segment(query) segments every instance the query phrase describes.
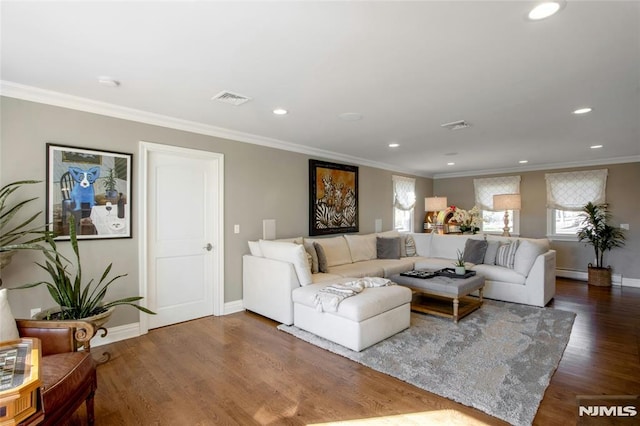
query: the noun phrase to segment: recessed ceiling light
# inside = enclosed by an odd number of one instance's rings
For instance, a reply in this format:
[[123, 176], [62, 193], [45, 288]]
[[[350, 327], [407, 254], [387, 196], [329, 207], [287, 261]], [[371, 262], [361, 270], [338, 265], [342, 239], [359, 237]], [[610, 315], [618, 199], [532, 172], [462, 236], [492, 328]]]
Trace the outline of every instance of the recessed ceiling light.
[[120, 82], [110, 77], [105, 76], [102, 76], [98, 77], [98, 83], [101, 85], [109, 87], [118, 87], [120, 84]]
[[519, 160], [520, 165], [521, 164], [525, 164], [528, 163], [528, 160]]
[[278, 115], [284, 115], [288, 114], [288, 111], [285, 109], [281, 108], [277, 108], [273, 110], [273, 114]]
[[456, 164], [453, 162], [448, 162], [447, 164], [448, 166], [452, 166]]
[[392, 148], [396, 148], [400, 146], [400, 144], [396, 143], [391, 143], [387, 145], [389, 146], [388, 147]]
[[578, 115], [581, 114], [585, 114], [591, 112], [592, 112], [592, 108], [588, 107], [583, 107], [585, 108], [580, 108], [573, 111], [573, 113]]
[[348, 121], [357, 121], [362, 119], [363, 115], [359, 113], [343, 113], [338, 116], [343, 120]]
[[557, 12], [560, 8], [560, 3], [555, 1], [546, 1], [548, 2], [543, 2], [537, 5], [529, 12], [528, 16], [530, 20], [541, 20], [551, 16]]
[[592, 149], [599, 149], [603, 147], [603, 145], [593, 145], [589, 147]]

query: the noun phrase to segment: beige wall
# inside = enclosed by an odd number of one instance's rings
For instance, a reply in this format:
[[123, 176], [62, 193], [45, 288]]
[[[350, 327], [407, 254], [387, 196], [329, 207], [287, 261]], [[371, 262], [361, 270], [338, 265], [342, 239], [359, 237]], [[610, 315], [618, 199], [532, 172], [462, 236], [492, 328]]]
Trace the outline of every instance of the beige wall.
[[[5, 183], [21, 179], [46, 179], [45, 144], [51, 142], [66, 145], [134, 153], [133, 218], [137, 222], [140, 201], [137, 197], [138, 143], [144, 141], [186, 147], [225, 154], [225, 302], [242, 299], [242, 255], [248, 252], [247, 241], [262, 238], [262, 219], [276, 219], [278, 238], [308, 235], [308, 156], [300, 154], [88, 113], [3, 97], [1, 101], [0, 168], [0, 182]], [[131, 296], [138, 293], [138, 233], [134, 226], [132, 239], [88, 240], [80, 242], [84, 273], [87, 278], [98, 276], [109, 262], [113, 262], [115, 272], [129, 275], [113, 286], [108, 298]], [[385, 230], [392, 228], [392, 172], [363, 166], [359, 167], [359, 208], [361, 233], [374, 232], [375, 219], [381, 219]], [[21, 253], [3, 273], [4, 286], [10, 287], [47, 278], [33, 263], [40, 258], [34, 253]], [[27, 316], [30, 308], [52, 306], [45, 288], [11, 291], [10, 298], [15, 315]], [[120, 307], [109, 325], [114, 326], [138, 321], [137, 311]], [[431, 195], [432, 179], [417, 178], [416, 185], [418, 200]], [[40, 209], [45, 209], [45, 187], [44, 183], [23, 192], [24, 196], [39, 196]], [[419, 201], [416, 210], [416, 229], [421, 229], [424, 203]], [[240, 234], [233, 234], [233, 224], [240, 224]], [[68, 250], [68, 243], [62, 242], [61, 246]]]
[[[610, 206], [613, 224], [628, 223], [631, 229], [626, 232], [626, 247], [615, 249], [605, 255], [605, 263], [612, 266], [614, 274], [621, 274], [626, 278], [640, 279], [640, 263], [637, 258], [640, 251], [640, 199], [638, 187], [640, 180], [640, 163], [636, 163], [616, 164], [600, 166], [503, 174], [505, 175], [521, 175], [520, 189], [522, 197], [522, 209], [520, 213], [520, 235], [525, 237], [544, 238], [546, 234], [546, 190], [545, 173], [554, 173], [575, 170], [600, 169], [608, 168], [607, 188], [606, 199]], [[473, 177], [463, 177], [459, 178], [434, 179], [434, 193], [448, 198], [448, 203], [467, 209], [474, 205], [474, 194]], [[552, 241], [552, 248], [557, 250], [557, 267], [561, 269], [586, 271], [588, 263], [593, 261], [594, 256], [592, 247], [578, 242]], [[478, 176], [483, 178], [492, 176]]]

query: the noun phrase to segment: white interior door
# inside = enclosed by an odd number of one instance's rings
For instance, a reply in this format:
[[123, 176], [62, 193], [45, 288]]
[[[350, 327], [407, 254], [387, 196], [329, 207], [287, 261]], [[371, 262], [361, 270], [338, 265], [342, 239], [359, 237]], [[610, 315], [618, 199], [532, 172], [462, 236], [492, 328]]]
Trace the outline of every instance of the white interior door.
[[216, 314], [214, 307], [224, 302], [216, 299], [220, 295], [221, 257], [222, 238], [221, 216], [221, 158], [211, 157], [210, 153], [188, 150], [175, 149], [167, 151], [159, 150], [148, 150], [146, 158], [146, 254], [147, 305], [158, 315], [147, 315], [149, 329]]

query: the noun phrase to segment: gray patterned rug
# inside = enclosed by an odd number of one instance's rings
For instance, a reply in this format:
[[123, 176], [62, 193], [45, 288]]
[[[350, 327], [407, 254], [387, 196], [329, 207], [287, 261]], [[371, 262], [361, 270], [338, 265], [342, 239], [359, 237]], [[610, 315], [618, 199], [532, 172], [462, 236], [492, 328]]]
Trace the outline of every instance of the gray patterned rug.
[[308, 342], [428, 391], [478, 409], [515, 425], [531, 425], [546, 389], [567, 345], [575, 316], [573, 312], [486, 300], [481, 309], [464, 318], [456, 325], [450, 320], [427, 315], [412, 313], [410, 328], [358, 353], [292, 326], [279, 325], [279, 329]]

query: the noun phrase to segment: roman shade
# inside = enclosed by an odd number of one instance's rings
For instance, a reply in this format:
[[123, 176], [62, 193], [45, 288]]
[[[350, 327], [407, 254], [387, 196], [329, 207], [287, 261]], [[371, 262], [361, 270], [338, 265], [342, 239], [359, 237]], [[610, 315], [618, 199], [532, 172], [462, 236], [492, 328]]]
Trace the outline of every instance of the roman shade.
[[558, 173], [545, 174], [547, 190], [547, 208], [572, 211], [581, 211], [584, 205], [590, 202], [597, 205], [605, 203], [607, 171], [607, 169], [601, 169], [597, 170], [593, 170]]

